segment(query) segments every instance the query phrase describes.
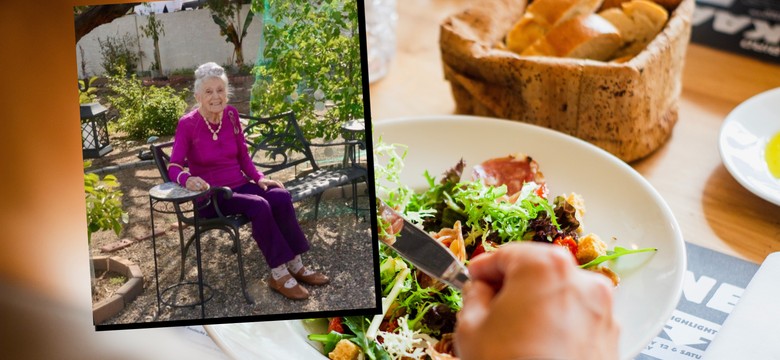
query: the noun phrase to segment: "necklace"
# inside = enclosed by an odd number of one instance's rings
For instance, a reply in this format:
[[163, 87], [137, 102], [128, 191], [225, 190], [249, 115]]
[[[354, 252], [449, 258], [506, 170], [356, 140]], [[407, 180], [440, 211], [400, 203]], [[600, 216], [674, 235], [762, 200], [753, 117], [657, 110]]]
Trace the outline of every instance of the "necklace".
[[211, 125], [208, 120], [207, 121], [205, 117], [203, 117], [208, 129], [213, 135], [212, 134], [212, 138], [215, 142], [218, 138], [218, 134], [221, 129], [222, 125], [222, 123], [221, 118], [218, 125], [218, 126], [216, 130], [211, 129]]

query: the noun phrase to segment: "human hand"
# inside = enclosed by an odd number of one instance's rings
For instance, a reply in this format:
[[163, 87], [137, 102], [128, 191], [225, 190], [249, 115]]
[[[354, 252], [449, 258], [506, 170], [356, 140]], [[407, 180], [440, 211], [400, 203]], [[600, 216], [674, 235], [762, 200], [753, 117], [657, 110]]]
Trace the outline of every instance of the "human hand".
[[455, 332], [456, 353], [462, 360], [479, 359], [591, 359], [606, 360], [618, 358], [619, 326], [613, 316], [612, 284], [602, 275], [577, 268], [570, 253], [561, 247], [537, 243], [514, 243], [502, 247], [495, 252], [483, 254], [470, 262], [469, 270], [472, 280], [463, 290], [463, 306], [458, 315]]
[[194, 191], [204, 191], [209, 189], [210, 185], [205, 181], [201, 178], [197, 176], [192, 176], [187, 179], [185, 186], [188, 189]]
[[278, 187], [284, 189], [284, 185], [281, 182], [274, 180], [264, 178], [260, 180], [256, 183], [264, 190], [267, 190], [269, 186], [270, 187]]

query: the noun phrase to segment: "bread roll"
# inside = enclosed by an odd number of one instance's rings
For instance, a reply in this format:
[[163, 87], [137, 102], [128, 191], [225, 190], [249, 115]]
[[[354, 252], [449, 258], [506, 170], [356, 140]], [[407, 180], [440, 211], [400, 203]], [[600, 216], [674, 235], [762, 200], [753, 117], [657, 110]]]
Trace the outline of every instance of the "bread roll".
[[611, 8], [601, 11], [599, 14], [617, 28], [623, 38], [624, 44], [614, 55], [616, 58], [621, 59], [629, 58], [639, 53], [649, 44], [664, 27], [668, 19], [668, 13], [664, 8], [654, 2], [646, 0], [633, 0], [628, 2], [624, 2], [620, 8]]
[[621, 4], [631, 0], [604, 0], [600, 9], [598, 9], [602, 11], [611, 8], [616, 8], [614, 7], [620, 8]]
[[537, 55], [589, 59], [604, 61], [611, 58], [614, 53], [623, 43], [618, 29], [608, 21], [596, 14], [587, 14], [570, 19], [555, 27], [543, 38], [538, 40], [520, 55], [529, 56]]
[[506, 39], [507, 48], [513, 52], [520, 53], [535, 42], [542, 37], [555, 26], [574, 17], [581, 15], [595, 12], [601, 5], [603, 0], [536, 0], [529, 5], [522, 17], [512, 28], [508, 33]]

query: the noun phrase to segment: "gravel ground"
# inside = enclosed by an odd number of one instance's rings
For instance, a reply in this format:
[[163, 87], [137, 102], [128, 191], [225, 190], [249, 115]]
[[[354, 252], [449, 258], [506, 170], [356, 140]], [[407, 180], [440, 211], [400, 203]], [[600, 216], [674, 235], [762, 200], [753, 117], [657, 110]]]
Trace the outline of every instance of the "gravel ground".
[[[309, 299], [302, 301], [289, 300], [269, 288], [267, 284], [269, 269], [251, 235], [249, 224], [241, 229], [242, 254], [247, 287], [256, 304], [247, 304], [240, 287], [236, 256], [231, 252], [232, 240], [224, 233], [215, 230], [202, 235], [202, 263], [205, 283], [210, 285], [212, 298], [206, 304], [206, 318], [213, 319], [265, 315], [301, 317], [301, 313], [366, 309], [373, 309], [376, 303], [373, 272], [373, 250], [369, 224], [362, 215], [357, 220], [351, 206], [351, 190], [347, 189], [344, 198], [339, 195], [322, 201], [317, 221], [313, 219], [314, 200], [306, 200], [296, 203], [300, 223], [313, 248], [303, 256], [304, 263], [330, 277], [332, 283], [322, 286], [307, 286], [311, 294]], [[158, 312], [156, 296], [155, 275], [152, 239], [136, 240], [132, 245], [109, 254], [131, 260], [141, 267], [144, 277], [144, 292], [116, 316], [100, 325], [108, 325], [200, 319], [200, 306], [179, 307], [163, 306]], [[99, 248], [126, 238], [135, 239], [151, 232], [148, 189], [162, 181], [153, 165], [114, 171], [121, 185], [124, 206], [130, 215], [130, 221], [119, 236], [107, 230], [92, 234], [91, 255], [103, 254]], [[178, 233], [173, 215], [155, 213], [155, 228], [166, 230], [164, 234], [156, 237], [158, 257], [158, 273], [161, 290], [172, 284], [178, 283], [181, 263]], [[165, 294], [165, 298], [177, 297], [176, 303], [189, 303], [198, 298], [197, 286], [184, 286]], [[185, 282], [198, 280], [194, 246], [189, 249], [185, 265]], [[360, 197], [360, 207], [365, 209], [368, 205], [367, 197]], [[184, 235], [187, 239], [192, 233], [192, 228], [184, 228]]]
[[[214, 230], [202, 236], [202, 261], [204, 280], [212, 289], [205, 294], [212, 297], [205, 305], [207, 322], [222, 322], [235, 317], [245, 317], [300, 318], [311, 312], [333, 312], [374, 309], [376, 305], [373, 253], [370, 225], [364, 218], [365, 212], [357, 220], [351, 206], [351, 190], [347, 188], [322, 201], [317, 221], [313, 220], [314, 201], [310, 199], [296, 203], [299, 221], [311, 244], [311, 250], [303, 255], [304, 264], [329, 276], [332, 283], [322, 286], [306, 286], [310, 293], [309, 299], [301, 301], [290, 300], [270, 289], [267, 282], [270, 271], [252, 236], [249, 224], [240, 229], [245, 277], [250, 294], [255, 300], [255, 304], [248, 304], [241, 291], [236, 256], [231, 250], [232, 242], [227, 234]], [[116, 134], [111, 134], [112, 152], [99, 159], [94, 159], [90, 170], [119, 165], [124, 168], [110, 172], [118, 178], [123, 196], [123, 208], [128, 212], [130, 220], [118, 236], [109, 230], [93, 233], [90, 249], [91, 255], [111, 255], [127, 259], [140, 266], [144, 277], [144, 291], [118, 314], [98, 325], [119, 325], [188, 320], [199, 320], [201, 316], [200, 306], [173, 307], [162, 304], [158, 312], [152, 239], [136, 240], [151, 232], [148, 190], [162, 181], [154, 164], [139, 163], [137, 153], [148, 148], [147, 144], [127, 140]], [[173, 215], [155, 214], [155, 227], [166, 232], [156, 238], [160, 289], [179, 282], [181, 262], [178, 233]], [[176, 303], [189, 303], [198, 298], [197, 286], [184, 286], [165, 293], [165, 299], [177, 299]], [[242, 111], [248, 110], [248, 89], [251, 82], [235, 81], [232, 103]], [[197, 281], [195, 246], [191, 246], [185, 264], [185, 281]], [[124, 248], [108, 253], [101, 252], [101, 247], [118, 242], [123, 239], [132, 239], [134, 243]], [[360, 196], [359, 208], [368, 208], [367, 196]], [[318, 158], [340, 156], [329, 154], [317, 154]], [[184, 228], [184, 236], [190, 237], [192, 229]], [[168, 141], [171, 137], [162, 137], [157, 142]], [[190, 87], [187, 82], [178, 87]], [[283, 181], [288, 179], [275, 177]]]

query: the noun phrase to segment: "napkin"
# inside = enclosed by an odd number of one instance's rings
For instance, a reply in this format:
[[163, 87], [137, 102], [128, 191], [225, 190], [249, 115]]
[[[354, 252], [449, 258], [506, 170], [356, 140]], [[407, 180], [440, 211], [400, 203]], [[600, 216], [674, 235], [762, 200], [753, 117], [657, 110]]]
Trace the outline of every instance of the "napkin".
[[745, 290], [740, 300], [732, 311], [711, 343], [704, 354], [705, 360], [734, 359], [780, 359], [780, 252], [776, 252], [769, 255], [764, 261]]

